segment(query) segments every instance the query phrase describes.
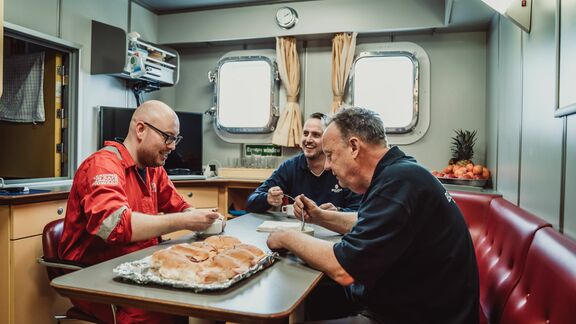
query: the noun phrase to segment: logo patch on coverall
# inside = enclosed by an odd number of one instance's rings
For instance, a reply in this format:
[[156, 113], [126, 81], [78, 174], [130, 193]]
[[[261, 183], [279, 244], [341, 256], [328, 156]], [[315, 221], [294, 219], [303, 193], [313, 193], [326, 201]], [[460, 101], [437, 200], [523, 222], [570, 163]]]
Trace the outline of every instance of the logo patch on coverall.
[[117, 185], [119, 181], [118, 179], [118, 175], [116, 174], [99, 174], [94, 177], [93, 186], [104, 185]]

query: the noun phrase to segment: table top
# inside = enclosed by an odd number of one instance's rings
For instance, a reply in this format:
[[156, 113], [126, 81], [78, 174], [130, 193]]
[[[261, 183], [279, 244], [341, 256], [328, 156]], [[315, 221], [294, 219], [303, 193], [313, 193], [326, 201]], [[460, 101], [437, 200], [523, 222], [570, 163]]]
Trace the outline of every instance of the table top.
[[[294, 256], [289, 254], [280, 258], [270, 267], [224, 290], [194, 293], [193, 291], [156, 285], [139, 285], [119, 280], [112, 271], [119, 264], [141, 259], [168, 245], [199, 240], [192, 234], [92, 266], [54, 279], [51, 284], [61, 294], [67, 297], [114, 304], [138, 307], [151, 310], [215, 320], [225, 320], [241, 322], [274, 322], [286, 321], [288, 317], [300, 304], [322, 277], [322, 273], [307, 266]], [[268, 252], [266, 241], [268, 233], [257, 232], [256, 227], [264, 221], [269, 220], [296, 221], [279, 214], [247, 214], [228, 222], [224, 234], [235, 236], [245, 243], [253, 244]], [[339, 240], [339, 234], [315, 226], [315, 237], [331, 240]]]

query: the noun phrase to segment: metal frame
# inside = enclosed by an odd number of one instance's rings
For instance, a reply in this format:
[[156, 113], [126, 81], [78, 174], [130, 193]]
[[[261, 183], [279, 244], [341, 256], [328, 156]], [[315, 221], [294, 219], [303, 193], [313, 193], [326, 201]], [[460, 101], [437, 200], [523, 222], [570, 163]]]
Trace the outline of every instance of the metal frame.
[[[358, 54], [353, 63], [352, 70], [353, 71], [358, 61], [365, 58], [380, 57], [406, 57], [413, 63], [413, 102], [412, 119], [409, 124], [404, 127], [386, 127], [386, 132], [390, 134], [404, 134], [412, 132], [415, 128], [419, 119], [419, 78], [420, 74], [419, 69], [419, 62], [414, 53], [407, 51], [365, 51]], [[349, 77], [348, 90], [352, 104], [354, 104], [354, 73], [352, 72]]]
[[67, 177], [39, 178], [31, 178], [15, 180], [6, 180], [6, 184], [31, 184], [43, 182], [50, 182], [63, 180], [68, 182], [72, 179], [77, 166], [78, 157], [78, 138], [77, 131], [80, 84], [80, 80], [79, 76], [80, 70], [81, 45], [27, 28], [4, 21], [4, 36], [8, 36], [20, 40], [67, 53], [67, 57], [63, 62], [68, 74], [67, 92], [62, 96], [63, 105], [67, 110], [67, 118], [66, 127], [64, 131], [63, 138], [68, 142], [66, 155], [67, 161]]
[[[214, 117], [213, 120], [214, 125], [217, 130], [233, 134], [263, 134], [272, 133], [274, 130], [279, 117], [278, 99], [279, 87], [279, 78], [276, 63], [269, 57], [262, 55], [249, 55], [245, 56], [236, 56], [226, 57], [219, 60], [216, 70], [209, 73], [209, 77], [210, 81], [215, 82], [213, 98], [214, 107], [209, 109], [209, 113]], [[271, 97], [268, 123], [263, 127], [226, 127], [221, 125], [218, 117], [219, 107], [219, 101], [220, 87], [219, 80], [221, 68], [224, 64], [234, 62], [244, 62], [247, 61], [263, 61], [269, 64], [271, 73], [270, 78], [271, 82], [270, 87]]]

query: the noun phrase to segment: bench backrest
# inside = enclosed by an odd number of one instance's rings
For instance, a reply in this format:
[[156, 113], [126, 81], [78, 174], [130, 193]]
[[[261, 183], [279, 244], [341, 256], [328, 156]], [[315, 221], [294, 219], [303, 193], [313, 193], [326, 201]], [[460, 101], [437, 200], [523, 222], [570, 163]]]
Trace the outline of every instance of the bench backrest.
[[465, 219], [474, 244], [475, 246], [478, 239], [485, 231], [488, 216], [490, 208], [490, 202], [495, 198], [500, 197], [500, 195], [490, 194], [481, 194], [469, 192], [455, 191], [450, 191], [450, 194], [453, 198], [460, 209]]
[[475, 246], [480, 280], [480, 306], [489, 322], [498, 322], [505, 303], [514, 286], [518, 283], [525, 264], [528, 249], [537, 230], [547, 226], [551, 226], [548, 222], [533, 215], [502, 198], [496, 198], [491, 201], [490, 208], [485, 230], [479, 237]]
[[514, 288], [505, 305], [501, 320], [501, 324], [516, 323], [522, 323], [526, 324], [541, 323], [572, 324], [576, 323], [576, 242], [564, 236], [552, 228], [543, 228], [538, 230], [529, 248], [523, 273], [518, 283]]

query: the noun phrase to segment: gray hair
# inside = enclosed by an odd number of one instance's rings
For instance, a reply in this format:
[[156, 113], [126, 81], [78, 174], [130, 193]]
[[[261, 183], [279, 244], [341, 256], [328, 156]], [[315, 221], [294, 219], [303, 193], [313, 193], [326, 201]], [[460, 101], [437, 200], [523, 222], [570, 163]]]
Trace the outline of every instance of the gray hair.
[[388, 146], [384, 125], [379, 115], [374, 111], [359, 107], [351, 107], [353, 108], [344, 109], [335, 114], [330, 121], [329, 124], [335, 123], [341, 133], [343, 141], [347, 141], [350, 137], [355, 136], [367, 143], [374, 145], [379, 145]]

